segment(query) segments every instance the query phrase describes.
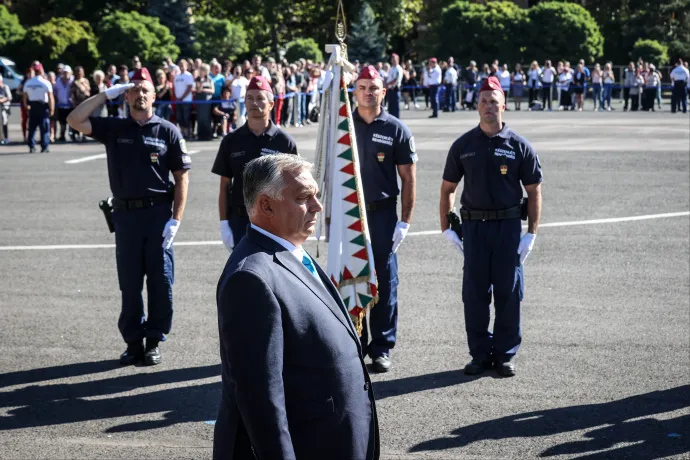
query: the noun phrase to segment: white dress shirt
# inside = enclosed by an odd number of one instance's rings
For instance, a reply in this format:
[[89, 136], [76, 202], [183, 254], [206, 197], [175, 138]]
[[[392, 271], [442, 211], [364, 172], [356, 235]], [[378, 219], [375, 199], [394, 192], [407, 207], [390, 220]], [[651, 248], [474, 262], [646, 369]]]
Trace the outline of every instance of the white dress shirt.
[[393, 67], [392, 66], [387, 76], [386, 81], [387, 85], [393, 84], [392, 88], [400, 88], [402, 81], [403, 75], [403, 71], [401, 65], [397, 65]]
[[[310, 257], [306, 253], [301, 247], [297, 247], [288, 241], [273, 234], [259, 227], [252, 223], [250, 223], [251, 228], [268, 237], [276, 242], [282, 246], [287, 250], [299, 261], [300, 265], [303, 265], [303, 260], [304, 256]], [[320, 276], [315, 277], [323, 284], [321, 280]], [[314, 260], [310, 258], [313, 261]]]
[[441, 70], [438, 65], [430, 69], [425, 69], [425, 82], [426, 86], [437, 85], [441, 85]]
[[687, 82], [689, 78], [689, 71], [683, 66], [678, 65], [680, 66], [677, 66], [671, 71], [670, 76], [671, 80], [675, 82], [678, 81], [685, 81]]

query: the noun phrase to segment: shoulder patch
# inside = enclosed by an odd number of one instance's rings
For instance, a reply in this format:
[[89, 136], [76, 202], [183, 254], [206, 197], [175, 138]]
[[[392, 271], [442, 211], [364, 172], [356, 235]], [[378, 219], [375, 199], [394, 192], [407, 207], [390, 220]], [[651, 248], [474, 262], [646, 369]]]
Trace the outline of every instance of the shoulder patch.
[[411, 138], [410, 136], [409, 143], [410, 151], [413, 153], [417, 152], [416, 151], [415, 141], [414, 140], [414, 136], [412, 136]]
[[188, 153], [186, 143], [187, 142], [183, 139], [182, 138], [179, 142], [180, 149], [183, 154], [187, 154]]

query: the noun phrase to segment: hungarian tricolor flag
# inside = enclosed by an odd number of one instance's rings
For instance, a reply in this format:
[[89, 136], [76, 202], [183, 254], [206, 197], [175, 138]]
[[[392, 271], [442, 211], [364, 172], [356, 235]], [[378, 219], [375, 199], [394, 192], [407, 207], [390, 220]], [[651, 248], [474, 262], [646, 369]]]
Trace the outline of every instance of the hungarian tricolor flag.
[[317, 235], [320, 239], [323, 233], [328, 244], [327, 273], [339, 291], [358, 331], [361, 336], [364, 313], [377, 302], [377, 285], [371, 241], [368, 228], [356, 141], [346, 82], [352, 75], [347, 72], [353, 67], [341, 56], [339, 47], [332, 53], [321, 102], [321, 110], [315, 175], [321, 191], [321, 200], [325, 207], [318, 226]]

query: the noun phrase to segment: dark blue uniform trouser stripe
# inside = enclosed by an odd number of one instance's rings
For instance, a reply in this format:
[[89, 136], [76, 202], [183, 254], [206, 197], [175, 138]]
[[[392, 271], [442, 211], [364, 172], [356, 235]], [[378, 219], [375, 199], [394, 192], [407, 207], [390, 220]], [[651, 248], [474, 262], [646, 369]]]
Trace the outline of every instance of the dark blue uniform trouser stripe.
[[371, 343], [369, 343], [369, 336], [366, 326], [363, 330], [362, 342], [365, 346], [369, 344], [369, 354], [373, 358], [390, 351], [394, 346], [396, 342], [398, 311], [397, 289], [398, 283], [398, 269], [397, 254], [392, 253], [392, 239], [398, 219], [395, 208], [367, 212], [367, 218], [372, 244], [378, 287], [379, 301], [369, 313], [369, 326], [371, 330]]
[[[466, 221], [462, 223], [464, 247], [464, 267], [462, 297], [464, 305], [466, 331], [471, 356], [476, 359], [487, 360], [492, 356], [499, 358], [510, 358], [517, 352], [521, 342], [520, 315], [520, 305], [524, 292], [523, 268], [520, 264], [517, 252], [521, 235], [521, 220], [517, 218], [513, 219], [486, 221]], [[495, 316], [493, 333], [488, 330], [490, 319], [490, 306], [493, 293]]]
[[[147, 338], [165, 340], [165, 335], [171, 331], [173, 313], [172, 290], [174, 279], [174, 261], [173, 248], [167, 249], [162, 248], [163, 239], [162, 232], [172, 213], [168, 204], [150, 208], [133, 210], [116, 210], [113, 214], [116, 242], [116, 256], [119, 284], [122, 294], [122, 308], [118, 326], [124, 340], [130, 342]], [[148, 298], [148, 318], [145, 314], [142, 293], [145, 276]]]

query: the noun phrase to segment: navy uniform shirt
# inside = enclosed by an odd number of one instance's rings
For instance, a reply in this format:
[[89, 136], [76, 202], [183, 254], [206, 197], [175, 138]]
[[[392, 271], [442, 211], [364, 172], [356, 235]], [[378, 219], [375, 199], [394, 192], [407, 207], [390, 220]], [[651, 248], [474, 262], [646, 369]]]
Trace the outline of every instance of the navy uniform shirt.
[[400, 192], [398, 184], [396, 166], [416, 163], [418, 159], [415, 148], [414, 139], [409, 130], [399, 119], [390, 115], [383, 109], [371, 124], [367, 124], [355, 109], [353, 116], [357, 147], [365, 199], [367, 203], [398, 196]]
[[461, 197], [461, 203], [464, 208], [471, 210], [498, 210], [511, 208], [520, 204], [523, 194], [521, 185], [529, 185], [542, 182], [543, 178], [540, 161], [531, 144], [504, 124], [502, 131], [492, 137], [488, 137], [478, 126], [463, 135], [453, 143], [448, 154], [443, 175], [445, 181], [457, 183], [464, 178], [464, 185]]
[[252, 160], [263, 155], [280, 153], [297, 154], [297, 148], [294, 139], [278, 127], [271, 121], [268, 129], [258, 137], [250, 131], [247, 122], [241, 127], [225, 136], [220, 145], [219, 150], [212, 169], [213, 173], [223, 177], [232, 178], [231, 200], [227, 203], [231, 206], [244, 206], [243, 189], [243, 173], [245, 165]]
[[132, 118], [94, 117], [89, 118], [92, 128], [91, 137], [106, 145], [109, 178], [111, 191], [117, 199], [131, 199], [152, 197], [173, 193], [174, 185], [170, 177], [170, 172], [191, 169], [191, 160], [187, 152], [185, 143], [179, 129], [173, 124], [154, 115], [146, 124], [141, 125]]

